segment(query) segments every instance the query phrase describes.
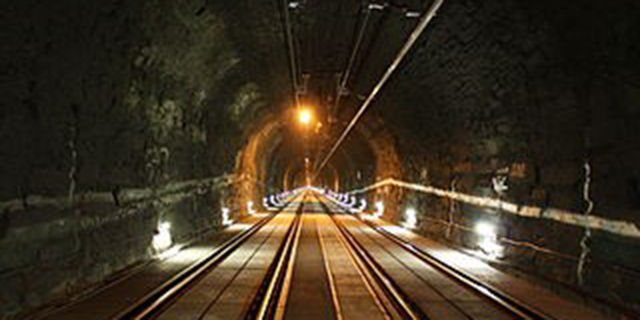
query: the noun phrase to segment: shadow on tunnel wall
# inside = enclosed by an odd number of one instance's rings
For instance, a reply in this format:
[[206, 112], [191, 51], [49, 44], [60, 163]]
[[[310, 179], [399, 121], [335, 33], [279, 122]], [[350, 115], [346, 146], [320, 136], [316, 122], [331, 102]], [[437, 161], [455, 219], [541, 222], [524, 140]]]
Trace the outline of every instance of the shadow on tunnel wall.
[[36, 306], [55, 298], [64, 299], [103, 280], [114, 273], [154, 258], [171, 247], [187, 245], [192, 241], [210, 236], [222, 227], [219, 214], [220, 209], [231, 191], [230, 186], [237, 182], [231, 175], [218, 178], [186, 181], [150, 188], [137, 189], [129, 188], [106, 192], [89, 192], [76, 194], [72, 203], [66, 198], [47, 198], [36, 196], [29, 196], [23, 201], [4, 203], [2, 249], [2, 273], [0, 277], [2, 288], [3, 313], [8, 314], [19, 311], [29, 306]]
[[[505, 254], [495, 263], [552, 281], [557, 288], [575, 288], [581, 293], [609, 301], [623, 308], [640, 310], [640, 243], [635, 233], [640, 227], [640, 194], [637, 187], [640, 180], [640, 141], [636, 133], [640, 119], [638, 40], [640, 6], [635, 1], [600, 2], [587, 0], [577, 7], [562, 1], [521, 2], [505, 0], [483, 1], [446, 1], [436, 19], [421, 38], [412, 52], [387, 85], [372, 109], [379, 113], [394, 136], [402, 170], [401, 180], [446, 191], [454, 190], [465, 195], [503, 199], [516, 207], [533, 206], [551, 217], [555, 208], [575, 214], [562, 223], [536, 217], [522, 217], [404, 188], [389, 186], [366, 192], [371, 204], [377, 200], [394, 201], [397, 205], [385, 205], [389, 220], [402, 224], [407, 207], [413, 207], [418, 215], [417, 231], [463, 248], [479, 251], [476, 224], [483, 220], [495, 225]], [[581, 227], [566, 221], [586, 221], [590, 217], [610, 226], [619, 221], [629, 233]]]
[[[263, 116], [265, 106], [279, 105], [289, 89], [287, 74], [275, 71], [286, 69], [286, 58], [280, 33], [278, 12], [275, 2], [252, 7], [244, 1], [220, 2], [193, 0], [50, 2], [28, 0], [10, 3], [2, 12], [3, 43], [1, 54], [3, 81], [0, 92], [4, 98], [0, 110], [0, 177], [0, 314], [10, 316], [41, 305], [55, 298], [68, 297], [105, 279], [113, 273], [144, 262], [163, 251], [165, 246], [186, 244], [213, 234], [221, 228], [221, 208], [228, 207], [234, 217], [244, 214], [246, 207], [234, 207], [241, 195], [238, 186], [250, 178], [235, 175], [236, 156], [252, 130], [248, 125]], [[158, 249], [153, 240], [159, 237], [165, 239]]]
[[[454, 197], [472, 195], [482, 199], [503, 199], [489, 186], [477, 186], [468, 191], [464, 185], [454, 183], [453, 187], [436, 189], [448, 195], [429, 194], [384, 181], [372, 189], [354, 192], [360, 197], [366, 198], [369, 203], [383, 202], [385, 213], [382, 218], [412, 229], [417, 232], [466, 251], [508, 272], [535, 280], [543, 280], [542, 284], [552, 289], [575, 295], [586, 303], [593, 301], [616, 306], [612, 309], [636, 315], [639, 309], [637, 289], [640, 285], [640, 240], [637, 235], [631, 237], [602, 230], [591, 230], [587, 239], [588, 249], [586, 255], [583, 245], [585, 228], [538, 217], [521, 217], [507, 211], [459, 200]], [[413, 213], [417, 223], [413, 226], [408, 225]], [[541, 210], [553, 211], [553, 208], [541, 208]], [[424, 186], [415, 185], [418, 189]]]

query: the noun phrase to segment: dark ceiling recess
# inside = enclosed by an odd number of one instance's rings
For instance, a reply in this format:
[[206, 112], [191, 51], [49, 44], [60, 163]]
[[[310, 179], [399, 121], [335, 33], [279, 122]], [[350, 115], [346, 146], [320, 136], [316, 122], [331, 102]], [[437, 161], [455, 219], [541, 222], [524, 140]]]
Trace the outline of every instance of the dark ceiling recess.
[[[295, 0], [241, 0], [47, 1], [5, 1], [1, 14], [0, 80], [0, 314], [19, 315], [57, 299], [69, 298], [116, 273], [160, 254], [152, 243], [164, 222], [172, 225], [173, 244], [186, 244], [221, 230], [221, 212], [228, 210], [234, 220], [247, 215], [249, 202], [259, 205], [264, 195], [305, 184], [308, 173], [325, 157], [383, 75], [433, 1]], [[486, 258], [497, 265], [507, 266], [565, 289], [629, 312], [639, 311], [640, 265], [640, 135], [640, 4], [634, 0], [594, 1], [446, 0], [435, 16], [318, 177], [317, 184], [346, 191], [358, 189], [370, 204], [385, 201], [385, 219], [401, 224], [409, 206], [418, 212], [416, 232], [468, 250], [479, 250], [473, 234], [474, 223], [484, 219], [496, 222], [505, 249], [503, 256]], [[311, 126], [296, 122], [297, 108], [304, 106], [315, 113]], [[483, 206], [477, 199], [499, 201], [504, 207]], [[522, 207], [540, 214], [523, 217]]]

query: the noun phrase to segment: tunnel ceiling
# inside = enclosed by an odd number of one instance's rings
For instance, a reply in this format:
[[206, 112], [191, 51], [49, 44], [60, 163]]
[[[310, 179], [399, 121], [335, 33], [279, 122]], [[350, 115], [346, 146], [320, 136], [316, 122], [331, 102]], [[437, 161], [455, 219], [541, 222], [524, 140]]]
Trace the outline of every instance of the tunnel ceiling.
[[[399, 143], [398, 148], [407, 159], [405, 169], [417, 176], [426, 166], [424, 159], [453, 171], [457, 163], [473, 162], [478, 166], [475, 170], [490, 172], [515, 161], [532, 158], [541, 163], [564, 158], [577, 163], [593, 152], [596, 133], [584, 131], [598, 116], [598, 100], [605, 99], [614, 86], [621, 114], [609, 116], [631, 119], [637, 116], [637, 109], [622, 107], [637, 94], [637, 70], [633, 55], [638, 50], [633, 34], [638, 25], [624, 18], [626, 9], [638, 11], [637, 5], [632, 3], [609, 5], [593, 1], [579, 8], [567, 7], [551, 1], [524, 4], [507, 1], [484, 3], [473, 1], [447, 1], [368, 111], [372, 115], [361, 120], [362, 131], [388, 129]], [[418, 22], [419, 14], [431, 5], [431, 1], [390, 1], [378, 6], [356, 1], [289, 1], [294, 57], [299, 74], [302, 104], [313, 106], [325, 125], [325, 133], [311, 157], [318, 162], [360, 106]], [[345, 94], [336, 109], [335, 102], [339, 80], [346, 70], [360, 31], [363, 26], [362, 41], [351, 68]], [[290, 64], [279, 64], [279, 74], [291, 73]], [[281, 28], [271, 30], [280, 34], [281, 46], [288, 47]], [[631, 122], [618, 128], [621, 133], [631, 129]], [[582, 109], [591, 110], [580, 116], [570, 115]], [[291, 91], [283, 105], [292, 106]], [[554, 138], [558, 133], [566, 140], [561, 143]], [[558, 112], [552, 110], [559, 105], [566, 110]], [[569, 142], [573, 148], [562, 147]], [[571, 123], [562, 123], [572, 117]], [[602, 18], [598, 12], [606, 12]]]
[[[281, 142], [286, 145], [277, 149], [284, 152], [275, 156], [270, 168], [278, 168], [268, 181], [280, 181], [275, 176], [281, 175], [290, 167], [299, 167], [307, 157], [312, 161], [312, 166], [317, 166], [364, 97], [384, 70], [417, 22], [415, 14], [429, 4], [418, 1], [396, 2], [378, 6], [363, 2], [340, 2], [290, 1], [288, 11], [290, 24], [293, 55], [287, 55], [293, 61], [298, 72], [300, 100], [302, 105], [311, 107], [324, 127], [310, 139], [300, 140], [300, 128], [282, 126], [287, 133]], [[329, 165], [341, 172], [364, 172], [361, 183], [372, 180], [375, 174], [375, 153], [368, 149], [375, 148], [368, 139], [372, 132], [383, 130], [384, 124], [381, 118], [375, 114], [366, 118], [357, 130], [366, 134], [355, 133], [336, 154]], [[337, 85], [347, 66], [360, 32], [362, 32], [361, 52], [354, 55], [349, 79], [353, 79], [353, 88], [349, 85], [338, 111], [335, 105]], [[281, 25], [285, 28], [279, 32], [286, 33], [285, 14], [281, 11]], [[288, 106], [293, 106], [293, 91], [289, 97]], [[292, 72], [290, 63], [281, 73]], [[283, 46], [290, 47], [285, 40]]]
[[[504, 168], [523, 163], [531, 179], [523, 181], [515, 196], [524, 200], [581, 211], [580, 171], [585, 161], [593, 163], [601, 179], [595, 195], [604, 211], [616, 212], [637, 210], [639, 173], [631, 159], [637, 159], [637, 141], [632, 133], [639, 116], [637, 100], [639, 82], [638, 51], [638, 20], [629, 18], [640, 14], [638, 3], [631, 1], [608, 3], [590, 1], [578, 7], [552, 1], [525, 3], [504, 0], [487, 2], [471, 1], [446, 1], [398, 69], [367, 111], [369, 116], [360, 120], [361, 131], [390, 130], [402, 160], [406, 179], [448, 185], [453, 176], [489, 176]], [[318, 108], [326, 119], [327, 134], [317, 154], [325, 154], [365, 99], [417, 23], [416, 12], [423, 13], [431, 1], [389, 1], [368, 11], [369, 3], [343, 2], [290, 1], [290, 11], [295, 52], [301, 79], [302, 100]], [[527, 189], [555, 182], [547, 178], [560, 167], [572, 168], [566, 193], [558, 196], [525, 194]], [[367, 20], [360, 46], [339, 107], [334, 106], [339, 76], [344, 73], [365, 16]], [[616, 169], [610, 165], [616, 156], [625, 158]], [[344, 145], [342, 152], [351, 152]]]
[[[8, 138], [2, 157], [29, 160], [4, 162], [3, 171], [14, 182], [3, 186], [4, 194], [27, 193], [55, 193], [68, 188], [67, 183], [55, 182], [43, 189], [37, 182], [43, 176], [58, 181], [70, 160], [81, 166], [77, 183], [93, 189], [151, 181], [157, 183], [175, 178], [231, 171], [237, 151], [266, 118], [282, 118], [294, 105], [294, 91], [299, 93], [302, 104], [311, 106], [325, 127], [307, 152], [293, 137], [282, 137], [283, 159], [309, 157], [317, 165], [373, 88], [432, 1], [266, 1], [262, 2], [186, 0], [178, 1], [151, 0], [143, 2], [60, 5], [24, 1], [7, 6], [5, 31], [9, 36], [3, 53], [6, 75], [16, 80], [4, 87], [3, 136]], [[488, 172], [522, 159], [535, 159], [536, 164], [562, 158], [575, 164], [598, 150], [599, 133], [600, 119], [620, 121], [616, 129], [622, 140], [631, 138], [631, 119], [637, 119], [638, 110], [633, 102], [637, 95], [637, 21], [623, 18], [638, 12], [638, 5], [629, 0], [613, 4], [591, 1], [577, 8], [551, 1], [520, 3], [507, 0], [485, 1], [446, 1], [358, 125], [359, 132], [387, 131], [404, 161], [403, 170], [412, 176], [427, 170], [450, 173], [465, 163], [473, 163], [477, 170]], [[69, 157], [68, 143], [76, 138], [79, 158], [46, 164], [38, 159]], [[137, 171], [138, 175], [115, 174], [113, 183], [98, 178], [110, 168]], [[337, 107], [339, 80], [348, 70], [349, 76]], [[602, 101], [612, 101], [613, 107], [601, 112]], [[292, 88], [292, 71], [299, 82], [299, 88]], [[357, 149], [351, 147], [340, 150], [347, 154]], [[118, 142], [124, 147], [111, 151]]]

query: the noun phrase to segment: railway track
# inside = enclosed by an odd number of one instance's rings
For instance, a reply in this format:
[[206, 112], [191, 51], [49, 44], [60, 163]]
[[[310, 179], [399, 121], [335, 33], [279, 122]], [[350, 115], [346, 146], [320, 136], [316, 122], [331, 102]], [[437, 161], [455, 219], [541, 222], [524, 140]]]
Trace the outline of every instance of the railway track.
[[[380, 302], [381, 310], [387, 319], [425, 319], [426, 315], [407, 297], [393, 280], [384, 270], [366, 251], [343, 226], [338, 223], [330, 213], [331, 220], [339, 232], [339, 238], [345, 249], [349, 251], [350, 255], [361, 272], [363, 280], [367, 282], [368, 286], [373, 289], [372, 292], [375, 296], [376, 300]], [[325, 208], [329, 213], [330, 211], [326, 206]]]
[[250, 307], [249, 312], [245, 315], [245, 319], [281, 319], [286, 301], [289, 286], [291, 279], [291, 271], [293, 267], [293, 263], [300, 234], [301, 222], [301, 216], [304, 209], [304, 195], [302, 203], [298, 208], [296, 216], [289, 231], [286, 236], [282, 246], [279, 249], [273, 262], [269, 268], [260, 288]]
[[338, 319], [435, 319], [564, 319], [568, 317], [553, 317], [514, 298], [460, 270], [449, 265], [400, 237], [369, 221], [359, 219], [320, 194], [307, 191], [299, 195], [278, 212], [263, 219], [250, 228], [227, 241], [212, 253], [176, 275], [111, 319]]
[[[163, 312], [184, 295], [205, 276], [219, 265], [235, 251], [249, 240], [253, 236], [270, 222], [283, 210], [288, 206], [284, 206], [283, 209], [276, 213], [268, 216], [244, 232], [234, 237], [221, 245], [219, 249], [190, 267], [181, 272], [162, 285], [134, 303], [127, 309], [115, 316], [114, 319], [152, 319], [161, 318]], [[294, 221], [287, 232], [287, 237], [292, 233], [297, 223], [299, 223], [299, 215], [296, 215]], [[297, 212], [301, 212], [304, 203], [300, 203]], [[290, 243], [286, 240], [282, 245]]]
[[[376, 243], [383, 243], [378, 238], [384, 238], [387, 243], [392, 243], [425, 264], [431, 267], [487, 302], [503, 310], [507, 318], [518, 319], [554, 319], [548, 315], [530, 307], [490, 286], [484, 284], [461, 271], [451, 267], [420, 249], [382, 228], [377, 227], [368, 221], [357, 219], [363, 224], [376, 232], [365, 235]], [[375, 259], [369, 251], [373, 251], [364, 245], [362, 240], [358, 239], [349, 228], [344, 225], [343, 220], [336, 217], [336, 209], [332, 209], [322, 200], [318, 198], [342, 233], [367, 266], [376, 276], [376, 281], [385, 287], [385, 292], [403, 318], [438, 319], [433, 312], [429, 312], [429, 306], [425, 307], [413, 299], [384, 269]], [[465, 314], [466, 318], [471, 319], [478, 318], [471, 314]], [[456, 301], [450, 301], [453, 305]]]

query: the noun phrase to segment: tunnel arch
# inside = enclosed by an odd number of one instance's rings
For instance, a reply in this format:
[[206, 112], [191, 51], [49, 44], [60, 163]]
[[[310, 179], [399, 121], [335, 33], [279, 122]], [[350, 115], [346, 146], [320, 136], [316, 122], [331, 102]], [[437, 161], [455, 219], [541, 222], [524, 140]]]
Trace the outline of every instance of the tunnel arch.
[[[244, 202], [260, 203], [259, 199], [270, 193], [293, 188], [304, 170], [304, 159], [309, 158], [311, 162], [320, 160], [311, 158], [314, 152], [305, 153], [306, 148], [318, 148], [315, 153], [317, 158], [326, 145], [317, 144], [330, 142], [325, 135], [324, 139], [317, 133], [304, 133], [310, 136], [300, 136], [300, 129], [291, 118], [295, 118], [294, 109], [286, 109], [278, 115], [264, 113], [259, 125], [254, 125], [247, 136], [245, 144], [239, 153], [236, 161], [235, 174], [243, 179], [236, 192], [243, 197], [235, 205], [242, 209]], [[333, 158], [329, 161], [325, 170], [319, 173], [317, 182], [334, 188], [338, 185], [343, 191], [373, 183], [378, 180], [401, 176], [401, 169], [392, 136], [384, 126], [382, 120], [373, 116], [368, 116], [338, 150]], [[304, 145], [307, 141], [312, 141], [312, 147]], [[310, 163], [310, 170], [314, 164]]]

